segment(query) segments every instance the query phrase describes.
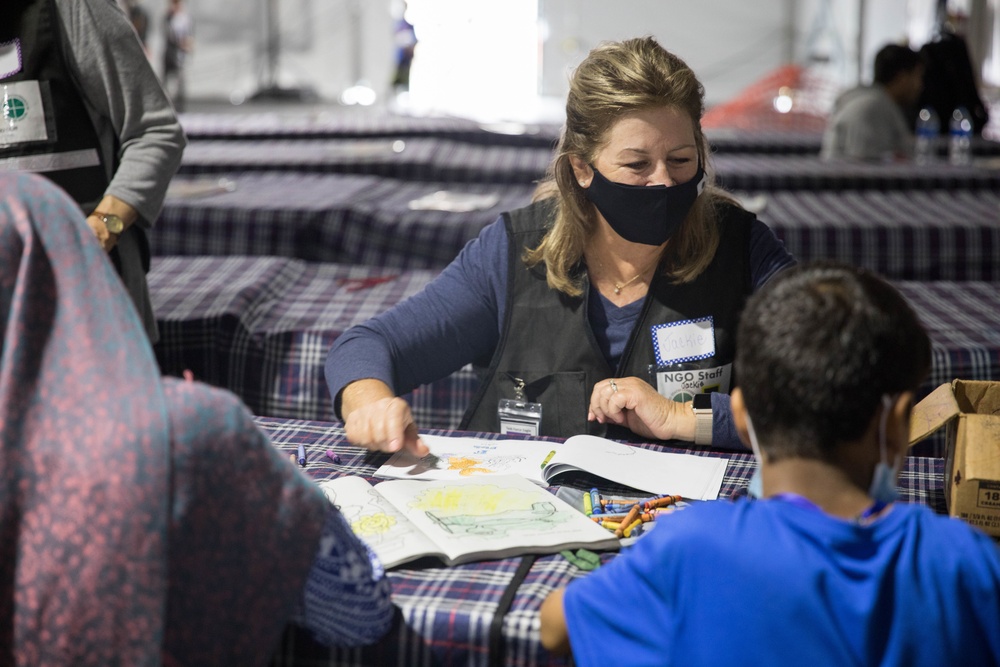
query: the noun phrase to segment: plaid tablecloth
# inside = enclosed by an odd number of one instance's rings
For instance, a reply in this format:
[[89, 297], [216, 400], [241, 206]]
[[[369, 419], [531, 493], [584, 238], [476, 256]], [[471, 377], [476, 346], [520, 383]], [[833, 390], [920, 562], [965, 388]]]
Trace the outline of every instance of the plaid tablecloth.
[[454, 117], [420, 117], [377, 111], [371, 109], [357, 110], [338, 109], [329, 111], [271, 111], [252, 113], [180, 113], [180, 120], [187, 136], [192, 140], [215, 139], [264, 139], [293, 138], [312, 139], [407, 137], [435, 137], [482, 144], [528, 146], [552, 148], [559, 139], [561, 126], [551, 123], [489, 123]]
[[954, 280], [995, 281], [1000, 279], [1000, 192], [984, 190], [881, 190], [823, 191], [795, 190], [756, 193], [755, 201], [767, 204], [757, 216], [770, 226], [792, 254], [801, 260], [829, 258], [867, 267], [893, 280]]
[[840, 161], [824, 161], [817, 155], [775, 155], [718, 153], [713, 158], [719, 184], [728, 189], [753, 191], [794, 190], [856, 190], [995, 189], [1000, 187], [1000, 169], [975, 163], [970, 166], [953, 166], [943, 161], [925, 165], [910, 163], [875, 163]]
[[[529, 204], [534, 187], [529, 184], [456, 184], [400, 181], [377, 176], [278, 172], [244, 172], [208, 176], [182, 176], [175, 179], [160, 217], [150, 236], [154, 255], [268, 255], [405, 269], [443, 267], [484, 227], [505, 211]], [[867, 267], [897, 280], [997, 280], [1000, 276], [1000, 193], [983, 190], [810, 191], [794, 190], [755, 193], [766, 206], [758, 216], [770, 225], [798, 259], [833, 258]], [[439, 191], [459, 197], [484, 195], [498, 198], [494, 205], [475, 211], [411, 210], [411, 206]]]
[[932, 341], [932, 367], [929, 379], [922, 386], [927, 392], [953, 379], [1000, 380], [1000, 284], [980, 282], [955, 282], [941, 281], [928, 283], [916, 282], [900, 282], [894, 283], [918, 314]]
[[[454, 258], [467, 241], [475, 237], [483, 227], [497, 219], [502, 212], [530, 204], [532, 184], [453, 183], [406, 181], [368, 175], [273, 172], [245, 172], [203, 176], [175, 177], [162, 212], [149, 237], [153, 255], [202, 255], [206, 256], [261, 255], [402, 269], [442, 268]], [[476, 210], [455, 212], [420, 208], [428, 205], [427, 199], [443, 191], [450, 199], [441, 205], [461, 203], [474, 196], [495, 198], [495, 203]]]
[[[401, 611], [401, 621], [388, 637], [375, 646], [359, 650], [327, 649], [312, 642], [305, 632], [293, 627], [288, 628], [270, 664], [277, 666], [380, 665], [455, 665], [472, 666], [500, 664], [521, 666], [569, 664], [569, 660], [552, 656], [540, 645], [538, 611], [549, 592], [584, 574], [559, 555], [539, 556], [518, 588], [509, 611], [502, 619], [502, 650], [489, 652], [490, 628], [500, 601], [520, 562], [519, 558], [486, 561], [451, 567], [429, 566], [421, 568], [399, 567], [390, 571], [394, 601]], [[340, 424], [257, 418], [257, 424], [269, 434], [275, 446], [291, 455], [303, 443], [307, 454], [306, 473], [319, 481], [347, 474], [361, 475], [374, 482], [373, 473], [388, 455], [368, 453], [346, 443]], [[899, 482], [903, 501], [925, 503], [940, 513], [946, 512], [943, 489], [943, 459], [907, 457]], [[720, 497], [725, 498], [743, 494], [755, 464], [750, 453], [711, 452], [644, 445], [651, 448], [729, 458]], [[592, 480], [558, 479], [564, 485], [586, 488]], [[341, 457], [338, 465], [324, 455], [329, 449]], [[494, 440], [497, 434], [477, 434]], [[615, 555], [611, 553], [603, 555], [606, 562]], [[442, 436], [447, 432], [430, 431]]]
[[[708, 128], [706, 135], [714, 152], [729, 154], [742, 153], [819, 155], [822, 144], [822, 132], [798, 131], [763, 130], [754, 131], [722, 128]], [[972, 137], [972, 154], [976, 156], [990, 157], [1000, 155], [1000, 143], [983, 137]], [[943, 158], [948, 154], [948, 136], [942, 136], [937, 143], [936, 149], [939, 156]]]
[[[418, 291], [437, 274], [433, 271], [404, 271], [312, 263], [283, 258], [264, 257], [190, 258], [154, 258], [149, 278], [150, 292], [160, 331], [160, 341], [153, 347], [163, 373], [179, 376], [187, 369], [202, 381], [229, 389], [241, 397], [255, 414], [292, 418], [333, 419], [332, 403], [323, 374], [324, 360], [334, 340], [348, 327], [364, 321]], [[407, 395], [418, 423], [427, 427], [455, 428], [478, 383], [470, 367], [439, 381], [422, 387]]]
[[805, 155], [818, 155], [821, 149], [822, 133], [803, 131], [793, 131], [765, 130], [755, 131], [720, 128], [706, 128], [705, 133], [713, 152], [717, 154], [767, 154], [790, 155], [796, 154]]
[[185, 150], [179, 174], [211, 174], [240, 171], [281, 171], [370, 174], [399, 179], [456, 183], [533, 183], [542, 177], [553, 156], [552, 148], [476, 144], [445, 139], [420, 137], [414, 138], [315, 139], [289, 140], [204, 140], [191, 143]]
[[[282, 258], [252, 257], [202, 258], [155, 258], [149, 278], [150, 290], [162, 338], [155, 348], [163, 372], [176, 375], [189, 368], [201, 380], [230, 389], [243, 398], [255, 414], [289, 418], [328, 419], [334, 414], [323, 374], [324, 359], [333, 341], [349, 326], [363, 321], [421, 289], [436, 273], [432, 271], [406, 271], [312, 263]], [[952, 379], [1000, 380], [1000, 290], [995, 282], [898, 282], [895, 283], [920, 315], [933, 341], [933, 365], [930, 377], [921, 388], [921, 395]], [[429, 428], [456, 428], [475, 390], [477, 380], [469, 367], [416, 391], [410, 397], [418, 423]]]

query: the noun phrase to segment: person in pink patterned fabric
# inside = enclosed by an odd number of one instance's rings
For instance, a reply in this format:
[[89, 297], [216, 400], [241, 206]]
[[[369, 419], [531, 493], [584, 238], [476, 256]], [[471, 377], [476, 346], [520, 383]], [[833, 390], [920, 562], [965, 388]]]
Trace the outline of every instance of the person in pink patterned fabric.
[[110, 262], [73, 201], [49, 181], [33, 174], [0, 174], [0, 572], [0, 665], [249, 665], [265, 663], [287, 622], [302, 623], [323, 643], [353, 645], [373, 642], [389, 628], [393, 613], [388, 584], [380, 565], [318, 488], [271, 445], [235, 396], [199, 383], [161, 379], [145, 332]]

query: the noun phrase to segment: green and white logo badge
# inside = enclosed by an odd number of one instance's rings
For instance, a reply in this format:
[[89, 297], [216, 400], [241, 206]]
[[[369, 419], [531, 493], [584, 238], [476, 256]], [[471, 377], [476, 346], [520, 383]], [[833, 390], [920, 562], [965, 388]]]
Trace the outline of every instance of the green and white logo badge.
[[2, 107], [3, 116], [4, 120], [17, 122], [24, 118], [28, 112], [28, 105], [22, 97], [16, 96], [8, 96], [5, 101]]

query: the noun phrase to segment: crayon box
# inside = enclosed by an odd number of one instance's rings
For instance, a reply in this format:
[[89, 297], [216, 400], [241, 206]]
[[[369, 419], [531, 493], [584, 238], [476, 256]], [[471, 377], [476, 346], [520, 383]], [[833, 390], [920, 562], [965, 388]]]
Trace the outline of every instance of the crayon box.
[[938, 387], [915, 406], [911, 417], [910, 440], [911, 445], [942, 428], [946, 428], [945, 497], [949, 515], [962, 519], [994, 537], [1000, 537], [1000, 382], [954, 380]]

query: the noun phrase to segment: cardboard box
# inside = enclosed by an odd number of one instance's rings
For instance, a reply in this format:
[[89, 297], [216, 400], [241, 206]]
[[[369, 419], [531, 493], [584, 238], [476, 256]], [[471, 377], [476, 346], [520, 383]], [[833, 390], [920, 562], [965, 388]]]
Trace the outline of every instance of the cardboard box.
[[911, 445], [946, 426], [945, 496], [949, 514], [959, 518], [995, 537], [1000, 537], [1000, 382], [955, 380], [937, 388], [914, 407], [911, 419], [910, 438]]

